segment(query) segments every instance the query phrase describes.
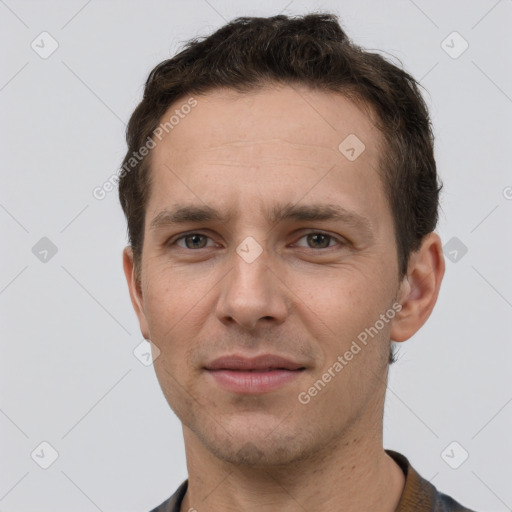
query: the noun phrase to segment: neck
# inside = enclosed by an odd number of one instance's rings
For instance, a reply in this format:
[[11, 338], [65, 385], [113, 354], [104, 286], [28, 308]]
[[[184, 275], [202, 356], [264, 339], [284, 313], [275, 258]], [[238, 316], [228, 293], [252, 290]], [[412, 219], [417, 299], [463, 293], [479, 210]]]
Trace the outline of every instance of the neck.
[[358, 436], [352, 431], [334, 442], [328, 443], [311, 458], [301, 460], [285, 466], [274, 466], [250, 467], [232, 464], [219, 459], [209, 452], [190, 429], [184, 426], [184, 434], [189, 478], [187, 491], [182, 503], [181, 512], [192, 510], [203, 512], [268, 512], [278, 510], [285, 512], [304, 510], [311, 512], [357, 512], [378, 510], [382, 512], [395, 512], [406, 481], [402, 470], [382, 448], [382, 425], [378, 431], [357, 429], [366, 434]]

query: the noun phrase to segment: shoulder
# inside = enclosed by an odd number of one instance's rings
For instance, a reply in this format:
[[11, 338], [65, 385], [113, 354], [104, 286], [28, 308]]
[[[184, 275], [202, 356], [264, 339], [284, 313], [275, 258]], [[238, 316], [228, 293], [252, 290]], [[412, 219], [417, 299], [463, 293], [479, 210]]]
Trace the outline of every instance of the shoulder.
[[472, 510], [465, 507], [456, 501], [451, 497], [442, 493], [441, 493], [436, 490], [436, 496], [435, 505], [433, 510], [436, 512], [476, 512]]
[[156, 507], [149, 512], [180, 512], [181, 505], [182, 501], [187, 489], [188, 483], [188, 478], [180, 485], [173, 495]]
[[397, 452], [390, 450], [385, 451], [400, 467], [405, 475], [405, 483], [402, 495], [398, 506], [395, 512], [475, 512], [461, 504], [451, 497], [438, 491], [432, 484], [421, 476], [411, 465], [405, 456]]

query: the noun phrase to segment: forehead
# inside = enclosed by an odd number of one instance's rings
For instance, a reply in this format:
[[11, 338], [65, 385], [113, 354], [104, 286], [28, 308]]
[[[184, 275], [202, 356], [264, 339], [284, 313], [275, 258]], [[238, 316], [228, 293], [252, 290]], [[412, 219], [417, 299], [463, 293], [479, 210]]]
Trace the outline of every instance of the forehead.
[[[369, 115], [341, 94], [315, 91], [304, 87], [278, 86], [244, 93], [222, 89], [195, 96], [196, 107], [184, 109], [183, 113], [152, 151], [151, 162], [152, 185], [148, 209], [148, 222], [162, 207], [178, 202], [183, 203], [184, 196], [195, 203], [202, 202], [216, 207], [233, 209], [233, 204], [251, 200], [267, 201], [269, 209], [273, 198], [281, 204], [297, 201], [309, 194], [314, 201], [337, 202], [344, 196], [344, 207], [350, 207], [351, 203], [364, 202], [373, 194], [373, 206], [378, 207], [383, 192], [377, 170], [383, 139]], [[186, 97], [175, 102], [161, 120], [163, 124], [190, 99]]]
[[[375, 143], [380, 141], [380, 132], [373, 125], [371, 109], [363, 111], [351, 100], [339, 93], [315, 91], [303, 86], [279, 86], [275, 85], [243, 93], [227, 89], [216, 89], [205, 94], [193, 97], [198, 103], [179, 118], [172, 116], [175, 124], [164, 138], [168, 144], [179, 150], [179, 157], [202, 150], [213, 150], [222, 151], [228, 144], [231, 152], [237, 151], [242, 154], [248, 150], [257, 150], [258, 144], [287, 143], [296, 144], [295, 152], [314, 157], [326, 152], [339, 156], [338, 144], [353, 133], [366, 143], [366, 157], [376, 151]], [[173, 113], [185, 106], [190, 97], [183, 97], [175, 102], [161, 119], [162, 124], [169, 120]], [[161, 149], [165, 149], [166, 143], [159, 145]]]

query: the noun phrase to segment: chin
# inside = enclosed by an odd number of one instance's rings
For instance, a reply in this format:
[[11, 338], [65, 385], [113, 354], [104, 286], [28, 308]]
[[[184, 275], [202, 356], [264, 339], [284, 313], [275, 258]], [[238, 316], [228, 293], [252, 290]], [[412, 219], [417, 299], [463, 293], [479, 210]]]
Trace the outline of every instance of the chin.
[[253, 422], [249, 425], [241, 425], [239, 421], [235, 427], [223, 428], [218, 424], [205, 426], [204, 422], [199, 429], [191, 428], [202, 443], [204, 447], [220, 460], [238, 466], [257, 467], [286, 466], [294, 462], [307, 458], [307, 453], [316, 451], [315, 447], [311, 446], [309, 451], [306, 447], [307, 440], [312, 440], [311, 436], [301, 438], [299, 433], [292, 433], [278, 426], [285, 427], [281, 421], [270, 422], [267, 420], [266, 424], [262, 423], [260, 428], [256, 428]]

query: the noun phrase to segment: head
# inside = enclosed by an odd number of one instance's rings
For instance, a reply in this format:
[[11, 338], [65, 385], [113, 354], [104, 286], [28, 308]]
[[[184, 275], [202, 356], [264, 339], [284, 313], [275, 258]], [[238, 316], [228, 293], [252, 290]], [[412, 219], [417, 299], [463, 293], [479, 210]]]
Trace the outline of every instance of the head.
[[[433, 232], [437, 223], [439, 187], [433, 151], [433, 137], [427, 109], [414, 78], [377, 54], [364, 51], [350, 41], [332, 14], [313, 14], [300, 17], [238, 18], [203, 40], [191, 40], [179, 54], [155, 67], [147, 80], [143, 98], [130, 119], [127, 131], [128, 149], [120, 175], [119, 194], [128, 225], [129, 243], [123, 254], [124, 268], [142, 333], [160, 352], [154, 363], [163, 392], [188, 433], [219, 458], [233, 462], [280, 464], [318, 454], [318, 439], [325, 443], [373, 428], [378, 435], [382, 412], [391, 342], [404, 342], [424, 324], [434, 307], [445, 267], [439, 237]], [[292, 381], [272, 392], [249, 395], [230, 392], [220, 387], [205, 368], [217, 357], [235, 353], [250, 357], [266, 353], [279, 354], [300, 363], [305, 369]]]

